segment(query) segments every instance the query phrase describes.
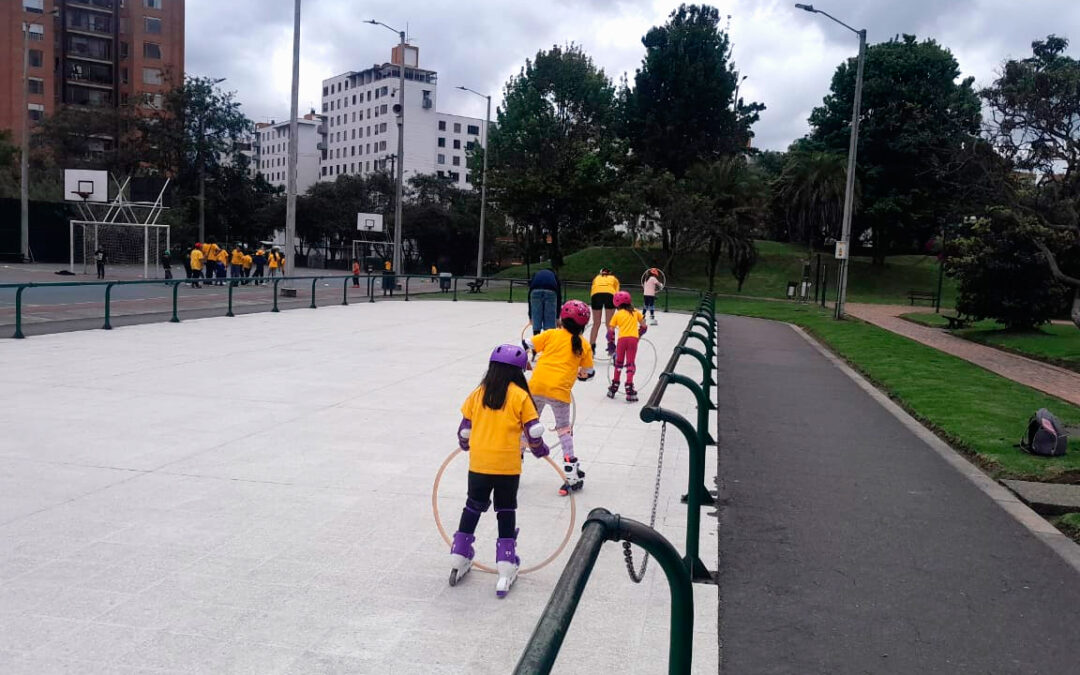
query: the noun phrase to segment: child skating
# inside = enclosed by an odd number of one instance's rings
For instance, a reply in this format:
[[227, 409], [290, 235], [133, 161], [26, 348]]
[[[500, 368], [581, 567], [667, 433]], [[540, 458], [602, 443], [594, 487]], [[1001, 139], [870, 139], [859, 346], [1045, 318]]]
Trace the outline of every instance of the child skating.
[[633, 381], [636, 370], [636, 357], [639, 339], [647, 330], [643, 314], [632, 306], [630, 294], [624, 290], [615, 294], [614, 301], [616, 310], [609, 324], [607, 335], [609, 346], [614, 342], [617, 331], [618, 341], [615, 350], [614, 376], [607, 394], [608, 398], [614, 398], [620, 387], [621, 370], [626, 367], [626, 399], [627, 403], [638, 401], [637, 392], [634, 388]]
[[658, 325], [655, 316], [655, 302], [657, 293], [665, 287], [659, 280], [659, 270], [651, 267], [648, 271], [648, 276], [643, 286], [644, 308], [644, 312], [649, 314], [650, 325]]
[[468, 495], [451, 548], [451, 570], [449, 582], [453, 587], [471, 568], [474, 551], [475, 531], [481, 515], [491, 504], [492, 495], [499, 529], [496, 547], [496, 595], [503, 598], [516, 580], [520, 561], [516, 553], [516, 512], [521, 463], [519, 440], [523, 432], [534, 456], [541, 458], [550, 453], [543, 439], [543, 428], [524, 375], [529, 360], [523, 347], [505, 344], [496, 348], [490, 356], [488, 370], [481, 384], [471, 393], [462, 406], [462, 419], [457, 432], [460, 449], [469, 452]]
[[565, 482], [558, 492], [565, 497], [571, 490], [580, 490], [583, 486], [584, 473], [574, 452], [572, 429], [570, 422], [571, 406], [571, 389], [577, 380], [586, 381], [594, 376], [592, 348], [581, 336], [590, 318], [590, 308], [582, 301], [572, 300], [564, 304], [560, 312], [561, 327], [544, 331], [523, 342], [527, 348], [541, 353], [534, 367], [530, 385], [539, 413], [547, 406], [551, 406], [556, 420], [556, 429], [563, 450]]

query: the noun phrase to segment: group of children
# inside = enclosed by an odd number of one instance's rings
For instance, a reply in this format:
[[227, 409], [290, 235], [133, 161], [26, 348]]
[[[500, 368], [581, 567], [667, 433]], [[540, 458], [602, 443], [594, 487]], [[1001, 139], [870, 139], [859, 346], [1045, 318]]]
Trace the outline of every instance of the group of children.
[[[471, 569], [474, 552], [475, 531], [481, 516], [493, 503], [498, 525], [496, 548], [496, 595], [504, 598], [517, 578], [520, 560], [516, 552], [517, 530], [516, 523], [517, 494], [525, 448], [538, 458], [546, 457], [550, 451], [543, 438], [544, 428], [538, 417], [549, 406], [555, 417], [558, 444], [562, 448], [564, 482], [558, 493], [564, 496], [583, 487], [584, 473], [575, 454], [571, 416], [571, 390], [576, 382], [594, 378], [593, 345], [582, 337], [594, 309], [579, 300], [570, 300], [561, 306], [559, 327], [540, 332], [519, 345], [501, 344], [490, 354], [488, 369], [480, 385], [468, 397], [461, 408], [462, 417], [457, 432], [459, 447], [469, 453], [467, 498], [451, 546], [451, 587]], [[615, 279], [612, 296], [614, 312], [607, 324], [607, 352], [615, 361], [615, 374], [607, 395], [612, 399], [619, 390], [622, 369], [626, 368], [626, 401], [638, 401], [633, 385], [638, 340], [647, 330], [644, 314], [633, 306], [630, 293], [619, 290]], [[650, 289], [653, 302], [646, 295], [646, 307], [652, 308], [654, 324], [656, 282]], [[533, 375], [527, 382], [525, 372], [531, 368]], [[650, 279], [660, 276], [653, 268]]]
[[[235, 279], [246, 279], [254, 276], [256, 285], [260, 284], [265, 273], [264, 268], [269, 267], [269, 276], [274, 277], [279, 271], [284, 275], [285, 258], [276, 246], [269, 253], [260, 246], [253, 255], [248, 253], [246, 245], [240, 244], [235, 245], [231, 252], [213, 242], [205, 244], [197, 241], [188, 255], [186, 269], [193, 288], [201, 288], [201, 279], [206, 278], [208, 285], [225, 285], [228, 277]], [[249, 283], [246, 280], [238, 283]], [[234, 286], [239, 282], [233, 281]]]

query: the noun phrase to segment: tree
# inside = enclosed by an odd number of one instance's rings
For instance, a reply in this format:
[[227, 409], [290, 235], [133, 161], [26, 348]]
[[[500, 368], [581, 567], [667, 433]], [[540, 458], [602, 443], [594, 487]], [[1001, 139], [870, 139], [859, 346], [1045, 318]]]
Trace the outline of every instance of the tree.
[[140, 115], [133, 107], [89, 106], [66, 105], [61, 107], [51, 116], [42, 121], [30, 139], [34, 149], [30, 159], [48, 180], [62, 186], [62, 169], [94, 169], [105, 170], [120, 178], [139, 174], [154, 149], [150, 141], [156, 117]]
[[1011, 329], [1031, 329], [1050, 320], [1060, 312], [1066, 297], [1066, 289], [1054, 280], [1052, 273], [1040, 260], [1041, 254], [1035, 242], [1043, 228], [1033, 218], [1019, 215], [1009, 208], [999, 207], [990, 210], [986, 216], [969, 225], [962, 236], [949, 241], [948, 273], [958, 280], [957, 311], [978, 319], [993, 318]]
[[642, 40], [647, 52], [634, 77], [634, 88], [623, 93], [623, 132], [635, 153], [654, 169], [670, 171], [676, 178], [682, 178], [695, 163], [716, 161], [724, 156], [743, 153], [753, 135], [749, 129], [765, 106], [758, 103], [745, 104], [734, 100], [738, 84], [738, 74], [730, 60], [731, 46], [727, 34], [719, 27], [720, 13], [714, 6], [684, 4], [671, 13], [665, 25], [651, 28]]
[[782, 208], [787, 226], [787, 237], [789, 241], [805, 242], [810, 250], [817, 244], [822, 244], [826, 238], [840, 239], [840, 229], [846, 185], [846, 157], [830, 152], [797, 151], [789, 154], [780, 174], [774, 183], [775, 197]]
[[598, 69], [580, 47], [572, 45], [539, 52], [504, 89], [505, 108], [497, 111], [498, 125], [490, 133], [491, 158], [488, 175], [489, 194], [507, 216], [536, 230], [539, 240], [549, 236], [552, 266], [561, 267], [563, 258], [562, 238], [568, 234], [582, 235], [612, 221], [607, 203], [613, 191], [615, 175], [612, 167], [619, 151], [615, 136], [615, 99], [613, 86], [602, 70]]
[[990, 113], [987, 135], [994, 147], [1020, 171], [1028, 172], [1035, 178], [1033, 189], [1021, 192], [1010, 204], [1038, 222], [1041, 227], [1027, 230], [1052, 278], [1073, 288], [1071, 319], [1080, 328], [1080, 194], [1080, 62], [1064, 54], [1069, 44], [1066, 39], [1052, 35], [1045, 40], [1032, 42], [1032, 57], [1005, 62], [999, 78], [981, 92]]
[[706, 250], [710, 291], [715, 288], [715, 278], [721, 256], [727, 254], [740, 290], [757, 258], [757, 253], [753, 241], [754, 232], [764, 216], [768, 195], [764, 179], [741, 157], [727, 157], [709, 164], [700, 164], [691, 168], [681, 185], [683, 203], [694, 212], [687, 234], [694, 241], [695, 247]]
[[[937, 232], [941, 213], [947, 210], [951, 195], [942, 186], [943, 167], [950, 165], [951, 158], [975, 137], [980, 121], [980, 104], [969, 78], [959, 81], [959, 67], [951, 52], [931, 39], [919, 42], [910, 34], [868, 47], [866, 54], [857, 165], [862, 178], [861, 207], [853, 222], [852, 239], [857, 242], [867, 230], [872, 235], [874, 264], [883, 264], [887, 254], [898, 249], [912, 250]], [[853, 58], [839, 66], [832, 79], [830, 92], [810, 116], [810, 145], [815, 149], [847, 156], [857, 60]]]

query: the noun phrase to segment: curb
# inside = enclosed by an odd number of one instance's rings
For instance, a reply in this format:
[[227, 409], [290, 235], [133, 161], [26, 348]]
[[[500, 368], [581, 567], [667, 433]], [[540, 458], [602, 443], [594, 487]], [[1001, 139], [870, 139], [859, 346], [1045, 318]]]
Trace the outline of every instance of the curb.
[[905, 426], [924, 442], [950, 465], [970, 481], [1012, 517], [1055, 552], [1076, 571], [1080, 574], [1080, 545], [1061, 532], [1021, 501], [1010, 491], [983, 472], [918, 421], [846, 363], [798, 326], [788, 323], [791, 328]]

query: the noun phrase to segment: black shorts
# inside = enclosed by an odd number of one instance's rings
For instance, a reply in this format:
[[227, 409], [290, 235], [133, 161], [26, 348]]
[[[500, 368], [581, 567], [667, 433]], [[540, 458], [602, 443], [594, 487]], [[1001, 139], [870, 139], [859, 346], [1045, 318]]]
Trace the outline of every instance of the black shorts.
[[610, 293], [598, 293], [591, 296], [591, 307], [594, 310], [609, 309], [614, 309], [614, 296]]

